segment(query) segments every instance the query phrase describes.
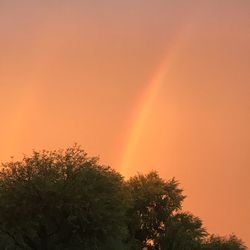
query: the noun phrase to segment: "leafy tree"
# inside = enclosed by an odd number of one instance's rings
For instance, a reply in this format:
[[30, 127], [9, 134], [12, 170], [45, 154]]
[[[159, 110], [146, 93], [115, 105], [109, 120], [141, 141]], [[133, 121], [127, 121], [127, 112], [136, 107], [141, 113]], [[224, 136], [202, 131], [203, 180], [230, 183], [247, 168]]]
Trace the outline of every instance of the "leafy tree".
[[130, 249], [165, 250], [247, 250], [242, 241], [235, 236], [226, 237], [209, 236], [202, 224], [201, 220], [190, 213], [182, 212], [182, 203], [185, 197], [183, 196], [182, 191], [179, 187], [178, 183], [174, 179], [167, 181], [160, 178], [157, 172], [151, 172], [145, 176], [140, 174], [130, 179], [127, 183], [131, 196], [132, 202], [132, 206], [128, 211], [129, 224], [128, 225], [129, 231], [135, 247]]
[[165, 231], [160, 240], [161, 249], [174, 250], [200, 250], [202, 245], [202, 241], [207, 234], [205, 230], [202, 225], [202, 221], [198, 218], [189, 213], [180, 212], [172, 216], [168, 222], [168, 224], [165, 229]]
[[182, 203], [185, 198], [177, 181], [173, 179], [166, 181], [160, 178], [156, 171], [145, 175], [139, 174], [125, 182], [121, 175], [108, 167], [100, 165], [97, 158], [90, 157], [77, 145], [66, 150], [33, 152], [30, 157], [25, 156], [22, 161], [13, 161], [4, 164], [0, 172], [0, 249], [11, 250], [28, 249], [41, 250], [75, 250], [79, 249], [90, 250], [136, 250], [140, 249], [155, 250], [246, 250], [244, 244], [235, 235], [228, 237], [208, 236], [199, 218], [182, 211]]
[[1, 249], [34, 249], [38, 250], [61, 249], [125, 249], [123, 242], [127, 232], [126, 223], [126, 213], [128, 205], [128, 197], [122, 176], [107, 167], [98, 164], [98, 159], [89, 157], [77, 145], [64, 151], [51, 151], [34, 152], [31, 157], [25, 156], [22, 161], [11, 162], [4, 164], [0, 174], [0, 227]]
[[169, 181], [165, 181], [159, 177], [159, 175], [155, 172], [151, 172], [146, 175], [138, 175], [132, 178], [128, 182], [128, 188], [132, 196], [133, 206], [128, 212], [128, 216], [130, 219], [129, 230], [131, 237], [135, 239], [140, 247], [137, 249], [141, 249], [144, 247], [156, 249], [160, 249], [160, 242], [166, 231], [166, 228], [173, 215], [181, 209], [181, 204], [184, 198], [182, 194], [182, 190], [178, 188], [178, 183], [173, 179]]
[[230, 235], [229, 237], [223, 237], [212, 235], [204, 242], [202, 250], [245, 250], [247, 249], [243, 242], [238, 238], [234, 235]]

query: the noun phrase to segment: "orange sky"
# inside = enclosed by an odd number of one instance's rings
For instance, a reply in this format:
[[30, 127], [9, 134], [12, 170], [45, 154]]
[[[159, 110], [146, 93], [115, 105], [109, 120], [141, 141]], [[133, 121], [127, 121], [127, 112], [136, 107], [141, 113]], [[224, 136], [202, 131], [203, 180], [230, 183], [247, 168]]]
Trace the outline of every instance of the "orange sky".
[[188, 1], [184, 0], [152, 0], [66, 1], [14, 1], [1, 0], [0, 5], [0, 110], [1, 117], [0, 132], [0, 160], [5, 161], [12, 155], [18, 157], [23, 153], [29, 153], [34, 149], [66, 147], [78, 142], [92, 155], [100, 155], [103, 163], [110, 165], [128, 176], [140, 172], [156, 169], [165, 178], [177, 177], [188, 196], [184, 207], [201, 217], [210, 232], [225, 234], [234, 232], [241, 237], [250, 245], [249, 227], [250, 223], [250, 157], [249, 153], [250, 143], [250, 0], [244, 0], [192, 0]]

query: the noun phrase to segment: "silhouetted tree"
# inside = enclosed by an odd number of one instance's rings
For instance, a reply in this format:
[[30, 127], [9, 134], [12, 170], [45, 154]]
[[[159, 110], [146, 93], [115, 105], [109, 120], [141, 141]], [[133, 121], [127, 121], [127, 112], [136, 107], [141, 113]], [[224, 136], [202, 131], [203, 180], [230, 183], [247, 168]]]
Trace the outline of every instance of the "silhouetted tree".
[[181, 204], [184, 198], [182, 194], [182, 190], [178, 188], [178, 183], [173, 179], [169, 181], [165, 181], [159, 177], [159, 176], [156, 172], [152, 172], [146, 175], [138, 175], [132, 178], [128, 182], [128, 187], [132, 197], [133, 205], [127, 214], [130, 219], [129, 228], [130, 235], [138, 242], [141, 250], [144, 247], [156, 249], [160, 249], [160, 242], [165, 234], [167, 227], [175, 213], [177, 213], [181, 208]]
[[164, 232], [161, 237], [160, 242], [161, 249], [174, 250], [199, 250], [201, 249], [204, 237], [207, 235], [206, 230], [202, 227], [202, 222], [199, 218], [192, 215], [193, 214], [181, 212], [173, 215], [169, 220]]
[[41, 250], [137, 250], [141, 249], [154, 250], [246, 250], [244, 244], [235, 236], [225, 237], [209, 236], [204, 228], [200, 219], [191, 214], [182, 211], [182, 203], [185, 198], [176, 179], [165, 181], [155, 171], [145, 175], [139, 174], [125, 182], [121, 175], [108, 167], [100, 165], [97, 158], [88, 157], [86, 153], [77, 146], [68, 149], [59, 151], [47, 151], [35, 152], [29, 157], [25, 156], [22, 161], [14, 161], [4, 164], [0, 172], [0, 249], [11, 250], [28, 249]]
[[140, 174], [130, 179], [127, 183], [131, 196], [132, 202], [132, 206], [128, 211], [128, 217], [129, 221], [128, 225], [131, 241], [135, 245], [130, 249], [165, 250], [247, 250], [241, 240], [234, 236], [228, 238], [209, 236], [202, 224], [201, 220], [190, 213], [182, 212], [182, 203], [185, 197], [182, 193], [178, 183], [174, 179], [167, 181], [160, 178], [157, 172], [151, 172], [145, 176]]
[[2, 249], [35, 249], [39, 250], [56, 249], [124, 249], [123, 240], [126, 236], [127, 231], [125, 214], [128, 206], [128, 198], [123, 179], [119, 174], [107, 167], [99, 165], [96, 158], [90, 158], [79, 147], [75, 146], [64, 151], [48, 151], [36, 152], [30, 157], [26, 157], [21, 161], [4, 164], [0, 174], [0, 234]]
[[238, 238], [234, 235], [232, 235], [228, 237], [223, 237], [212, 235], [204, 242], [202, 250], [245, 250], [247, 249], [243, 242]]

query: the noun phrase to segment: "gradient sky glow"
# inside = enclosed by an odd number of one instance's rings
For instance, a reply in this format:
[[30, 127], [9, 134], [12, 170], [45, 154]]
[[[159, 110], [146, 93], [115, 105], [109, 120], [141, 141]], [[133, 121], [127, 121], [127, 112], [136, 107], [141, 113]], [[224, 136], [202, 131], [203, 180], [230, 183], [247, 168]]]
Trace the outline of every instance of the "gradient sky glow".
[[92, 155], [100, 155], [103, 163], [108, 164], [120, 171], [127, 176], [155, 169], [165, 178], [177, 177], [180, 181], [187, 197], [184, 207], [202, 218], [209, 232], [222, 234], [235, 233], [250, 245], [249, 227], [250, 223], [250, 132], [250, 0], [244, 0], [174, 0], [138, 0], [78, 1], [0, 0], [0, 113], [1, 117], [0, 132], [0, 161], [6, 161], [13, 155], [17, 158], [33, 149], [50, 149], [66, 147], [78, 142]]

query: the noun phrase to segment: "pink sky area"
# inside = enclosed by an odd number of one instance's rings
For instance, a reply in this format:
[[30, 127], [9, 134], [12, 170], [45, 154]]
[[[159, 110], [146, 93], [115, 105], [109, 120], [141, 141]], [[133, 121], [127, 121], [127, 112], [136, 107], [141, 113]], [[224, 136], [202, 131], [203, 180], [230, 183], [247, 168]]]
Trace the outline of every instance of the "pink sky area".
[[184, 207], [203, 219], [205, 225], [209, 232], [223, 235], [235, 233], [250, 245], [249, 227], [250, 223], [250, 132], [250, 0], [188, 0], [152, 0], [68, 1], [36, 1], [0, 0], [0, 113], [1, 117], [0, 132], [0, 161], [6, 161], [13, 155], [17, 159], [24, 153], [28, 154], [34, 149], [48, 149], [65, 148], [77, 142], [91, 155], [100, 155], [102, 163], [110, 165], [128, 177], [139, 172], [145, 173], [153, 169], [158, 171], [162, 177], [168, 179], [174, 176], [179, 180], [187, 196]]

